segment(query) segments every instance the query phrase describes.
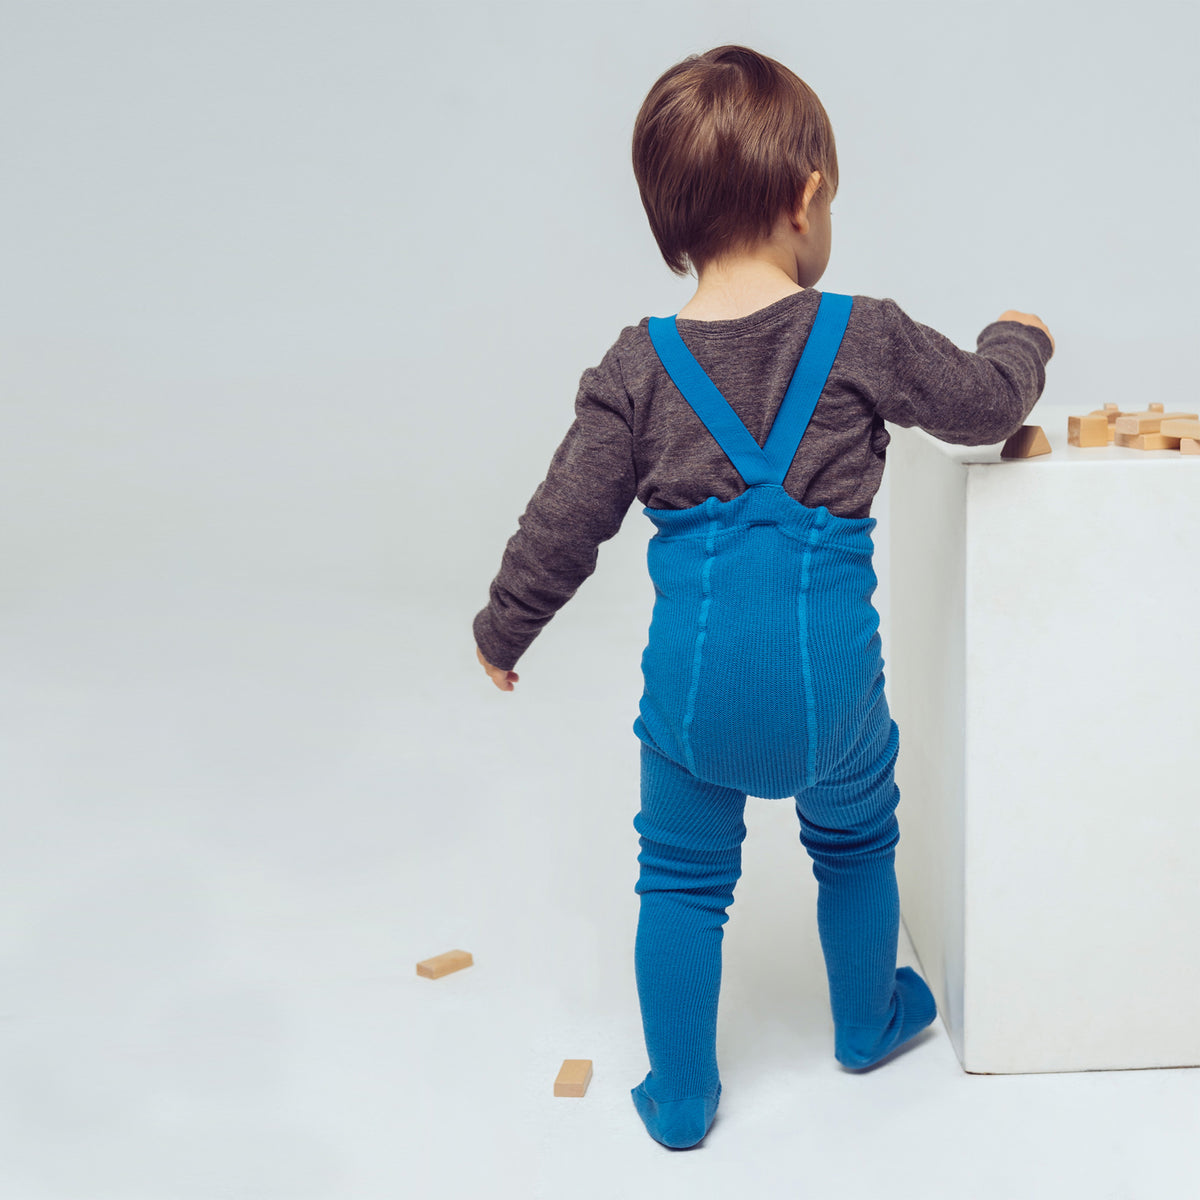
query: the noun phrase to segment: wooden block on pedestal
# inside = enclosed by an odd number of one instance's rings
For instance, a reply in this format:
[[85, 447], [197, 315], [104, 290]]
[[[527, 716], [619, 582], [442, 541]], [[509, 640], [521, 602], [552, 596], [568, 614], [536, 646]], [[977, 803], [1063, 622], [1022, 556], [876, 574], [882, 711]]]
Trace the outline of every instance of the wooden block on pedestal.
[[1001, 450], [1001, 458], [1027, 458], [1051, 452], [1051, 447], [1042, 427], [1037, 425], [1024, 425], [1017, 430], [1004, 444]]
[[1110, 439], [1110, 423], [1106, 414], [1101, 412], [1078, 416], [1069, 416], [1068, 421], [1068, 444], [1080, 447], [1108, 446]]
[[1115, 433], [1115, 422], [1119, 417], [1130, 415], [1122, 411], [1118, 404], [1109, 402], [1103, 409], [1094, 410], [1088, 415], [1097, 416], [1101, 415], [1105, 417], [1107, 422], [1107, 429], [1106, 433], [1107, 441], [1110, 445], [1114, 441]]
[[1151, 434], [1160, 432], [1164, 420], [1197, 419], [1200, 414], [1185, 412], [1164, 413], [1160, 404], [1155, 410], [1152, 406], [1150, 411], [1122, 416], [1118, 418], [1115, 424], [1116, 434]]
[[1152, 450], [1175, 449], [1179, 448], [1181, 438], [1164, 435], [1158, 432], [1152, 432], [1139, 434], [1135, 433], [1117, 432], [1115, 440], [1115, 445], [1142, 450]]
[[1200, 440], [1200, 419], [1178, 418], [1164, 418], [1158, 431], [1166, 436], [1179, 437], [1184, 437], [1195, 440]]

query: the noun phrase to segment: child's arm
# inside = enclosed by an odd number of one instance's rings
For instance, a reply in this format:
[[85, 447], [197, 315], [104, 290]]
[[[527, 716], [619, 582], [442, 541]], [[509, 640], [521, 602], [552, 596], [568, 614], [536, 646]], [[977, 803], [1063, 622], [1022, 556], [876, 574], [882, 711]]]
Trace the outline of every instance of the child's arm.
[[944, 442], [968, 445], [988, 445], [1005, 440], [1024, 423], [1045, 387], [1045, 365], [1055, 350], [1046, 328], [1006, 316], [987, 325], [978, 335], [976, 352], [967, 352], [936, 330], [911, 319], [892, 299], [877, 300], [869, 318], [879, 326], [873, 342], [884, 351], [877, 369], [885, 372], [869, 389], [878, 414], [901, 427], [918, 426]]
[[476, 615], [473, 625], [478, 657], [500, 690], [510, 690], [517, 677], [511, 669], [540, 631], [595, 569], [599, 544], [615, 535], [636, 495], [637, 479], [633, 453], [632, 408], [625, 390], [614, 343], [599, 365], [583, 371], [576, 399], [574, 421], [553, 456], [546, 477], [536, 489], [505, 548], [498, 574], [489, 587], [489, 604]]

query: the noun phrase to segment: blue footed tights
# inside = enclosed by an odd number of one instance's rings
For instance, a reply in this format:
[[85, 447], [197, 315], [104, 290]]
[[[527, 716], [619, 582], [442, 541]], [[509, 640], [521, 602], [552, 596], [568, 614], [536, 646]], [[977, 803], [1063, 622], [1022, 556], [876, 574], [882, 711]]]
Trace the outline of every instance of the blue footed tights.
[[[649, 1134], [665, 1146], [684, 1149], [700, 1143], [712, 1124], [721, 1093], [715, 1046], [723, 929], [741, 868], [746, 793], [702, 780], [643, 740], [641, 744], [641, 810], [633, 822], [640, 836], [639, 917], [635, 947], [635, 971], [650, 1071], [631, 1096]], [[936, 1017], [936, 1003], [926, 983], [910, 967], [895, 968], [900, 912], [893, 851], [899, 837], [893, 769], [898, 747], [898, 730], [890, 719], [878, 733], [888, 739], [866, 774], [804, 788], [796, 797], [801, 841], [811, 857], [818, 884], [817, 921], [827, 971], [838, 1062], [854, 1071], [870, 1067], [910, 1040]]]

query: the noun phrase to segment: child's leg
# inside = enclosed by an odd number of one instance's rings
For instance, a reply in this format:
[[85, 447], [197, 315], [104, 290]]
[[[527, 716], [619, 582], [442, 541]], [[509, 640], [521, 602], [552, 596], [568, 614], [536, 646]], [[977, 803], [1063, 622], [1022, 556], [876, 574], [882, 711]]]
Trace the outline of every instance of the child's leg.
[[736, 881], [740, 877], [746, 794], [702, 781], [663, 754], [641, 742], [641, 810], [633, 823], [640, 835], [640, 876], [635, 889], [641, 897], [635, 949], [635, 972], [651, 1072], [633, 1092], [634, 1103], [652, 1137], [677, 1149], [694, 1145], [709, 1131], [721, 1091], [715, 1048], [723, 930]]
[[930, 989], [911, 967], [896, 968], [900, 908], [893, 856], [900, 833], [895, 813], [900, 794], [893, 777], [900, 733], [881, 699], [872, 722], [834, 776], [796, 795], [796, 807], [801, 823], [800, 839], [811, 856], [819, 885], [817, 919], [827, 969], [835, 1031], [835, 1055], [840, 1063], [855, 1070], [871, 1066], [900, 1046], [933, 1021], [937, 1008]]

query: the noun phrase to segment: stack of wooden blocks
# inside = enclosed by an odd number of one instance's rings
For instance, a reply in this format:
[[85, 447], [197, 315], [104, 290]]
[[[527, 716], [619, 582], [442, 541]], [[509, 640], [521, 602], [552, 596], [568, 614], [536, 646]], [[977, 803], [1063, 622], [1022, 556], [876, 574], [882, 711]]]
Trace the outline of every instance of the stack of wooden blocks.
[[1084, 416], [1073, 416], [1068, 418], [1068, 441], [1071, 446], [1088, 447], [1114, 445], [1143, 450], [1177, 450], [1185, 454], [1200, 454], [1200, 416], [1196, 413], [1176, 412], [1166, 413], [1162, 403], [1152, 403], [1146, 411], [1123, 413], [1116, 403], [1108, 403], [1103, 410], [1096, 410]]
[[[1068, 421], [1068, 444], [1082, 448], [1114, 445], [1141, 450], [1178, 450], [1182, 453], [1200, 455], [1200, 414], [1183, 412], [1166, 413], [1162, 403], [1152, 403], [1147, 410], [1140, 412], [1123, 412], [1116, 403], [1107, 403], [1104, 408], [1082, 416], [1069, 416]], [[1037, 425], [1023, 425], [1003, 444], [1001, 458], [1030, 458], [1051, 452], [1051, 446], [1042, 427]]]

